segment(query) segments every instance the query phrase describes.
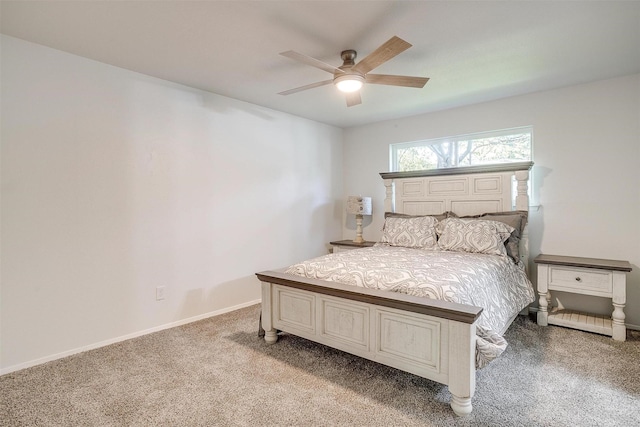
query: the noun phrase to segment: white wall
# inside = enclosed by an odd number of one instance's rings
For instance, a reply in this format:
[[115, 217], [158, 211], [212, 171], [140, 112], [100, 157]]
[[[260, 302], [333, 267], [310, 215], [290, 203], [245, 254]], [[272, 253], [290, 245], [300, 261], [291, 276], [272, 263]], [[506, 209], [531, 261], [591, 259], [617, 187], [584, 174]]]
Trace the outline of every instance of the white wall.
[[[341, 236], [342, 166], [342, 130], [336, 128], [121, 69], [2, 35], [1, 224], [1, 266], [0, 369], [5, 372], [191, 318], [257, 301], [260, 297], [255, 272], [284, 266], [326, 252], [326, 243]], [[155, 287], [166, 286], [166, 300], [156, 302]]]
[[[626, 322], [635, 327], [640, 327], [640, 74], [510, 98], [497, 101], [352, 128], [345, 131], [344, 172], [344, 194], [372, 195], [374, 203], [374, 215], [364, 227], [364, 239], [375, 240], [379, 238], [383, 220], [384, 187], [378, 172], [389, 171], [389, 144], [394, 143], [530, 125], [534, 127], [533, 204], [541, 205], [538, 211], [531, 211], [530, 230], [532, 257], [540, 253], [628, 260], [635, 269], [628, 276]], [[610, 301], [565, 295], [561, 299], [567, 307], [584, 304], [597, 311], [611, 311]], [[349, 221], [342, 234], [346, 238], [353, 236], [353, 225]]]

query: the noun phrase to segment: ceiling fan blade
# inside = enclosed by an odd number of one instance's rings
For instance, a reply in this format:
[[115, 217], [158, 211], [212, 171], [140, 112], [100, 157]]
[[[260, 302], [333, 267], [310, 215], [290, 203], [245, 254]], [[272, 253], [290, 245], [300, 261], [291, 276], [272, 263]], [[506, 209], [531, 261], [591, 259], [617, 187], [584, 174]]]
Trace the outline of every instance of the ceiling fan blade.
[[412, 45], [396, 36], [394, 36], [355, 65], [352, 69], [364, 75], [375, 68], [411, 47]]
[[365, 78], [367, 83], [377, 84], [398, 86], [420, 88], [424, 87], [427, 82], [428, 82], [429, 78], [421, 77], [402, 76], [394, 75], [372, 74], [367, 74]]
[[355, 92], [351, 92], [346, 94], [346, 102], [348, 107], [349, 107], [361, 104], [362, 102], [359, 90]]
[[333, 74], [335, 72], [343, 72], [343, 70], [321, 61], [306, 55], [295, 52], [296, 51], [288, 51], [279, 53], [281, 55], [305, 64], [315, 67]]
[[324, 81], [318, 82], [295, 88], [278, 93], [280, 95], [288, 95], [302, 91], [322, 86], [333, 83], [333, 80], [326, 80]]

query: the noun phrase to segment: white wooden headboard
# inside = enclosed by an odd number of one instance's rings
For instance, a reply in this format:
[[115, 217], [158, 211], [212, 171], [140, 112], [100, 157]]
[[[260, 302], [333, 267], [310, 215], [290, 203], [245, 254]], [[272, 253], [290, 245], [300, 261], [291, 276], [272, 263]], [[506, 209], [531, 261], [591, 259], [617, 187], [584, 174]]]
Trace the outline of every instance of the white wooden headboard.
[[[521, 211], [529, 211], [528, 187], [529, 175], [533, 162], [520, 162], [496, 165], [464, 167], [421, 171], [381, 173], [386, 188], [385, 211], [413, 215], [436, 215], [451, 210], [459, 216], [476, 215], [490, 212]], [[528, 269], [528, 233], [526, 227], [521, 240], [521, 258]]]

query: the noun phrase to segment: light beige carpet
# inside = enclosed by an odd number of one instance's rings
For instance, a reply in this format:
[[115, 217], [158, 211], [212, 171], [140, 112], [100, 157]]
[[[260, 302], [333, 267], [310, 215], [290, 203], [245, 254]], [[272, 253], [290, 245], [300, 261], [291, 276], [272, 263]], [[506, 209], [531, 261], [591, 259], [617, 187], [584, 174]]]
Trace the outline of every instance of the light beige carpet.
[[505, 335], [510, 345], [500, 358], [478, 373], [473, 414], [464, 418], [455, 417], [448, 404], [450, 396], [445, 386], [289, 335], [282, 336], [276, 345], [268, 346], [257, 336], [259, 305], [245, 309], [94, 350], [0, 377], [0, 426], [385, 426], [640, 426], [640, 332], [629, 332], [627, 342], [619, 343], [607, 337], [556, 327], [539, 328], [530, 318], [519, 317]]

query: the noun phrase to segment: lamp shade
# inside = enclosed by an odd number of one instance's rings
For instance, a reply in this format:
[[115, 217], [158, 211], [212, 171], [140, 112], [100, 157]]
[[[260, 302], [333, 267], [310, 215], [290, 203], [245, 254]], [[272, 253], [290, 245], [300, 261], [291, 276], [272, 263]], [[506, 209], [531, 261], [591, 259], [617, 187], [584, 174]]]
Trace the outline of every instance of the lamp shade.
[[347, 213], [357, 215], [372, 215], [372, 202], [370, 197], [354, 196], [349, 196], [347, 202]]

